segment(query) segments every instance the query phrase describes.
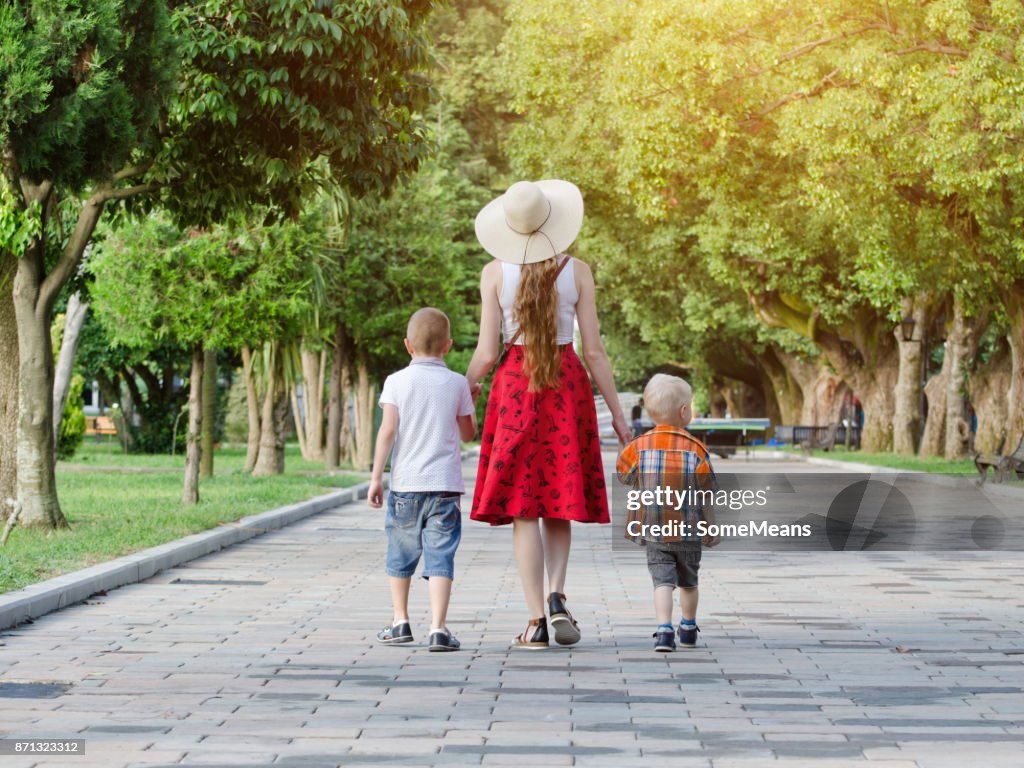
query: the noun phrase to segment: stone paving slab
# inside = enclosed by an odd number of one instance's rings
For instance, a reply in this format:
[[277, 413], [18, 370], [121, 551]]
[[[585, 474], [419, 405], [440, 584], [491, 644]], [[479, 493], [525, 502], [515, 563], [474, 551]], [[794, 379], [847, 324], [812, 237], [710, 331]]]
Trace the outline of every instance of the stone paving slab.
[[[0, 634], [0, 738], [85, 738], [86, 755], [66, 759], [0, 757], [0, 766], [241, 766], [629, 765], [658, 761], [708, 768], [883, 766], [887, 768], [960, 768], [966, 758], [985, 766], [1021, 766], [1024, 753], [1024, 553], [706, 553], [701, 573], [700, 648], [663, 655], [651, 651], [651, 587], [641, 553], [611, 551], [610, 527], [576, 526], [567, 594], [585, 635], [580, 646], [531, 653], [508, 648], [526, 617], [511, 550], [511, 530], [465, 522], [449, 624], [464, 644], [461, 653], [430, 654], [423, 644], [428, 618], [426, 590], [417, 582], [411, 603], [415, 643], [387, 648], [374, 642], [375, 632], [390, 619], [381, 512], [358, 502], [327, 511]], [[786, 471], [760, 461], [756, 471]]]

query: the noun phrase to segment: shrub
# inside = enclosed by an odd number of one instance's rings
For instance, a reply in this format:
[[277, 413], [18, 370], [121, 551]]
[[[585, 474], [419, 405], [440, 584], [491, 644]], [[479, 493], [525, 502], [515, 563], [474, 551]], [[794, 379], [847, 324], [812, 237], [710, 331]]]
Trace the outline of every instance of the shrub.
[[84, 408], [83, 392], [85, 380], [82, 375], [76, 374], [71, 377], [68, 395], [63, 412], [56, 451], [58, 459], [66, 460], [71, 458], [83, 441], [86, 427]]

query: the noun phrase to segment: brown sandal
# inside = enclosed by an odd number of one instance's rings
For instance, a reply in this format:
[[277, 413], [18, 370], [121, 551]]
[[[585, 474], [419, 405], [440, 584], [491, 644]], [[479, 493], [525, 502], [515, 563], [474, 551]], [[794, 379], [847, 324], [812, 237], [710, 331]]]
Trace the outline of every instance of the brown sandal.
[[529, 620], [526, 630], [514, 639], [512, 648], [517, 648], [529, 650], [547, 649], [549, 646], [549, 640], [546, 617], [542, 617]]

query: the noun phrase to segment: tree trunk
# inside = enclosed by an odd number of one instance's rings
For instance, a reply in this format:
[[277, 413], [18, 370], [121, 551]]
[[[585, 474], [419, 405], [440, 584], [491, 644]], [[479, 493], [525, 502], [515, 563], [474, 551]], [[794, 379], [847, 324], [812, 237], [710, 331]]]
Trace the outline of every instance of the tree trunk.
[[199, 482], [201, 451], [201, 435], [203, 423], [203, 381], [204, 353], [202, 347], [198, 346], [193, 350], [192, 357], [189, 396], [189, 411], [184, 486], [182, 500], [182, 504], [196, 504], [199, 500]]
[[[899, 372], [899, 363], [896, 352], [896, 345], [891, 326], [886, 322], [871, 322], [857, 328], [859, 338], [854, 345], [861, 360], [854, 362], [852, 352], [839, 349], [843, 342], [833, 335], [820, 334], [819, 342], [829, 361], [859, 399], [864, 413], [864, 422], [861, 435], [861, 449], [866, 452], [889, 453], [893, 447], [893, 423], [895, 411], [895, 393]], [[835, 421], [842, 406], [842, 398], [837, 391], [832, 404], [836, 413], [831, 418]]]
[[342, 417], [340, 441], [341, 447], [341, 462], [354, 463], [356, 453], [354, 419], [353, 407], [354, 399], [351, 371], [347, 369], [343, 372], [342, 403]]
[[340, 319], [335, 325], [333, 354], [329, 385], [328, 419], [324, 457], [326, 469], [335, 469], [339, 466], [346, 443], [342, 436], [343, 426], [348, 420], [347, 393], [350, 380], [350, 342]]
[[848, 385], [841, 379], [829, 371], [824, 361], [819, 359], [814, 368], [814, 374], [805, 387], [804, 407], [801, 416], [801, 424], [823, 426], [836, 423], [841, 419], [845, 398], [851, 393]]
[[940, 373], [928, 380], [925, 386], [925, 393], [927, 404], [927, 412], [924, 431], [919, 449], [919, 455], [926, 457], [935, 457], [944, 455], [946, 435], [947, 396], [949, 373], [951, 359], [948, 343]]
[[773, 397], [766, 397], [761, 389], [751, 382], [734, 380], [723, 392], [727, 402], [729, 410], [733, 418], [757, 418], [766, 416], [774, 421], [778, 420], [778, 409]]
[[777, 357], [801, 391], [802, 404], [800, 410], [786, 423], [803, 425], [824, 426], [835, 423], [840, 419], [844, 400], [850, 389], [840, 378], [830, 371], [824, 357], [820, 355], [809, 359], [780, 350], [776, 350]]
[[76, 351], [82, 326], [87, 315], [89, 304], [81, 302], [79, 292], [75, 292], [69, 298], [65, 316], [65, 321], [61, 345], [55, 372], [53, 405], [54, 445], [58, 443], [63, 412], [69, 391]]
[[864, 451], [885, 452], [892, 450], [893, 420], [895, 409], [895, 392], [899, 370], [896, 340], [891, 322], [872, 307], [862, 305], [851, 311], [849, 317], [841, 323], [831, 326], [821, 320], [820, 316], [796, 297], [770, 292], [761, 294], [748, 294], [755, 313], [766, 324], [773, 327], [787, 328], [807, 338], [817, 345], [837, 375], [850, 386], [859, 397], [864, 410], [865, 419], [861, 444]]
[[723, 393], [726, 387], [725, 383], [721, 378], [716, 376], [713, 380], [713, 384], [709, 396], [709, 401], [708, 405], [710, 418], [724, 418], [728, 408], [728, 404]]
[[214, 471], [214, 456], [217, 403], [217, 351], [208, 349], [204, 353], [202, 386], [202, 427], [199, 476], [203, 478], [213, 477]]
[[252, 476], [265, 476], [282, 474], [284, 470], [284, 440], [283, 436], [284, 420], [287, 416], [288, 399], [286, 391], [278, 376], [278, 351], [275, 344], [266, 373], [266, 387], [263, 396], [259, 450]]
[[1009, 411], [1008, 393], [1011, 379], [1011, 362], [1005, 339], [1000, 339], [986, 362], [976, 368], [968, 379], [967, 388], [977, 421], [974, 439], [974, 451], [985, 454], [994, 454], [1001, 450], [1006, 440], [1007, 419]]
[[305, 459], [312, 461], [324, 461], [324, 394], [326, 353], [314, 353], [303, 347], [300, 350], [303, 379], [303, 398], [301, 419], [296, 413], [296, 424], [302, 423], [305, 438], [302, 454]]
[[373, 449], [373, 425], [375, 409], [374, 396], [375, 387], [370, 380], [368, 366], [366, 360], [360, 357], [357, 367], [356, 410], [356, 450], [355, 465], [357, 469], [366, 470], [371, 469]]
[[891, 365], [883, 369], [875, 369], [876, 383], [861, 384], [857, 389], [864, 412], [864, 422], [860, 447], [866, 452], [884, 453], [892, 450], [893, 443], [892, 422], [895, 409], [895, 398], [894, 391], [898, 374], [897, 365]]
[[285, 469], [285, 438], [289, 408], [286, 392], [282, 389], [281, 394], [275, 406], [273, 416], [276, 439], [274, 445], [275, 474], [282, 474]]
[[297, 385], [293, 384], [290, 390], [291, 411], [293, 416], [293, 423], [297, 439], [303, 458], [308, 458], [307, 440], [305, 430], [297, 396]]
[[21, 523], [27, 527], [36, 526], [50, 528], [68, 527], [58, 500], [55, 476], [55, 451], [53, 425], [53, 384], [54, 366], [50, 329], [52, 304], [40, 300], [41, 277], [38, 260], [34, 255], [20, 258], [14, 284], [14, 303], [16, 312], [19, 359], [19, 407], [17, 437], [17, 496], [22, 505]]
[[[81, 206], [74, 227], [59, 255], [48, 271], [46, 234], [49, 226], [47, 220], [53, 184], [49, 179], [36, 183], [22, 176], [13, 187], [20, 187], [21, 199], [19, 203], [26, 209], [37, 204], [42, 213], [41, 232], [18, 257], [13, 282], [13, 300], [17, 325], [18, 349], [18, 418], [16, 459], [17, 495], [22, 507], [22, 523], [27, 526], [66, 527], [67, 522], [61, 511], [56, 491], [53, 423], [53, 384], [54, 366], [50, 333], [53, 307], [59, 293], [76, 269], [111, 193], [109, 186], [96, 189]], [[11, 162], [14, 153], [5, 152], [5, 170], [13, 177], [17, 172]], [[14, 254], [3, 253], [4, 260], [14, 259]]]
[[759, 358], [759, 362], [769, 380], [777, 407], [777, 420], [772, 423], [779, 424], [794, 425], [798, 423], [804, 402], [804, 393], [799, 381], [795, 377], [782, 358], [791, 355], [773, 346], [768, 346], [763, 355]]
[[16, 454], [17, 450], [19, 357], [17, 320], [13, 300], [13, 281], [18, 261], [12, 254], [0, 253], [0, 519], [10, 511], [5, 500], [17, 498], [17, 471]]
[[946, 381], [946, 428], [943, 452], [944, 457], [951, 460], [962, 458], [969, 453], [971, 444], [971, 426], [968, 420], [967, 379], [976, 357], [979, 343], [987, 325], [988, 315], [987, 311], [973, 318], [968, 318], [961, 300], [958, 296], [954, 301], [953, 320], [945, 348], [944, 368], [945, 373], [947, 358], [949, 375]]
[[1004, 292], [1003, 303], [1009, 324], [1007, 338], [1010, 350], [1011, 365], [1010, 382], [1008, 394], [1008, 408], [1004, 454], [1009, 455], [1016, 449], [1024, 435], [1024, 281], [1019, 281]]
[[252, 353], [248, 345], [243, 345], [241, 352], [243, 364], [243, 373], [245, 382], [248, 423], [247, 451], [244, 467], [244, 472], [251, 473], [255, 466], [259, 451], [261, 432], [259, 399], [257, 393], [253, 372]]
[[916, 455], [923, 424], [921, 404], [924, 364], [928, 349], [927, 328], [929, 318], [926, 299], [919, 297], [913, 300], [906, 300], [902, 310], [905, 316], [913, 317], [914, 322], [910, 340], [904, 340], [902, 327], [898, 325], [893, 331], [897, 344], [899, 362], [895, 393], [895, 406], [892, 425], [894, 452], [900, 455]]

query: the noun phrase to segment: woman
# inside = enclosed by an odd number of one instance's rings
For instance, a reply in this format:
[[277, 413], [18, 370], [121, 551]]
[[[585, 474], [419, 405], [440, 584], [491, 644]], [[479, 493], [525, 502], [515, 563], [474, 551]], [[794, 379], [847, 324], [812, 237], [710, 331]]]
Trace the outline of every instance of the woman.
[[578, 625], [565, 606], [564, 586], [571, 542], [570, 521], [605, 523], [610, 521], [593, 394], [588, 376], [573, 348], [574, 320], [580, 331], [583, 356], [596, 385], [612, 412], [614, 430], [623, 445], [631, 434], [618, 400], [609, 362], [600, 336], [593, 279], [589, 266], [564, 254], [582, 227], [583, 203], [578, 187], [564, 180], [518, 182], [481, 210], [476, 219], [476, 234], [483, 248], [496, 259], [484, 267], [481, 278], [482, 313], [479, 341], [466, 375], [473, 393], [498, 359], [502, 331], [506, 352], [493, 379], [484, 425], [480, 461], [471, 518], [495, 525], [513, 523], [513, 546], [531, 620], [514, 642], [514, 648], [548, 648], [549, 638], [544, 606], [544, 576], [546, 567], [549, 588], [548, 609], [556, 642], [570, 646], [581, 639]]

